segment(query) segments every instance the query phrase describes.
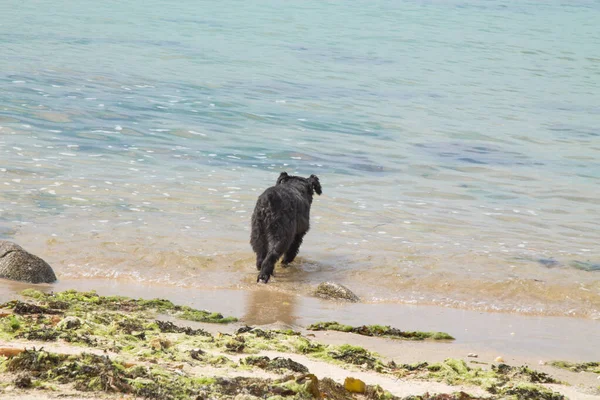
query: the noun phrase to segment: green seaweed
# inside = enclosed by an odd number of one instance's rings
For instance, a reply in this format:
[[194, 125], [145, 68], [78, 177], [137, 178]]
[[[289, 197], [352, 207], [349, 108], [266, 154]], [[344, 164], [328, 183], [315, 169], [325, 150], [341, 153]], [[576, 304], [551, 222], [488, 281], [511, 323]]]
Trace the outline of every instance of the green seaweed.
[[[479, 386], [491, 393], [501, 397], [512, 396], [519, 399], [538, 399], [559, 399], [563, 397], [546, 397], [550, 396], [561, 396], [538, 384], [561, 383], [547, 374], [533, 370], [527, 366], [513, 367], [505, 364], [493, 365], [491, 370], [469, 367], [464, 360], [454, 359], [447, 359], [443, 362], [431, 364], [425, 362], [408, 365], [389, 365], [394, 374], [400, 377], [409, 377], [425, 379], [432, 379], [445, 382], [451, 385], [460, 385], [465, 384]], [[535, 393], [539, 392], [539, 397], [518, 397], [521, 392], [524, 396], [528, 392]]]
[[11, 372], [26, 371], [38, 374], [48, 371], [56, 367], [65, 357], [44, 351], [43, 348], [37, 351], [34, 347], [32, 350], [26, 350], [10, 360], [6, 361], [6, 369]]
[[236, 377], [232, 378], [198, 377], [189, 377], [160, 366], [148, 367], [139, 365], [127, 367], [124, 363], [112, 360], [107, 356], [84, 354], [74, 356], [58, 355], [35, 349], [25, 351], [7, 362], [9, 371], [17, 373], [27, 373], [26, 377], [19, 380], [24, 387], [33, 387], [32, 378], [40, 382], [55, 382], [61, 384], [74, 384], [75, 389], [83, 391], [124, 393], [151, 399], [182, 399], [211, 397], [228, 398], [237, 394], [249, 393], [259, 397], [270, 395], [283, 395], [298, 398], [307, 398], [285, 386], [284, 382], [279, 382], [269, 379]]
[[461, 391], [462, 392], [458, 392], [450, 394], [429, 394], [421, 395], [404, 397], [402, 400], [485, 400], [490, 400], [490, 397], [479, 397], [473, 396]]
[[564, 361], [553, 361], [549, 363], [554, 367], [560, 368], [575, 372], [590, 372], [600, 374], [600, 362], [593, 362], [575, 363]]
[[[67, 384], [81, 391], [125, 393], [140, 398], [173, 399], [196, 398], [231, 398], [237, 395], [276, 399], [292, 398], [299, 399], [311, 398], [317, 393], [323, 393], [330, 399], [356, 399], [355, 395], [349, 393], [340, 385], [326, 378], [315, 382], [316, 377], [307, 374], [305, 367], [288, 358], [280, 357], [272, 359], [258, 354], [262, 349], [300, 354], [351, 369], [363, 368], [394, 376], [443, 381], [453, 384], [477, 385], [487, 390], [494, 399], [538, 398], [556, 400], [562, 397], [538, 384], [556, 382], [552, 377], [525, 367], [513, 367], [501, 364], [486, 370], [468, 366], [464, 361], [449, 359], [441, 363], [385, 364], [379, 356], [361, 347], [349, 345], [326, 345], [305, 337], [293, 330], [272, 330], [243, 326], [233, 334], [211, 334], [201, 329], [194, 329], [155, 319], [153, 311], [181, 317], [188, 309], [164, 300], [134, 300], [119, 296], [105, 297], [89, 292], [70, 291], [54, 294], [29, 291], [29, 295], [43, 311], [32, 306], [23, 309], [37, 312], [6, 316], [0, 322], [2, 338], [27, 338], [31, 340], [62, 340], [82, 346], [118, 353], [120, 361], [112, 357], [84, 354], [70, 356], [53, 354], [42, 350], [28, 350], [11, 359], [0, 358], [0, 373], [14, 374], [6, 381], [27, 391], [38, 387], [49, 388]], [[190, 375], [186, 365], [201, 371], [204, 366], [248, 369], [259, 368], [283, 375], [281, 379], [243, 378], [220, 378]], [[377, 386], [367, 386], [366, 399], [399, 399]], [[465, 394], [419, 395], [414, 399], [475, 399]], [[367, 327], [372, 336], [384, 335], [388, 327]], [[228, 352], [246, 355], [239, 364], [223, 354]], [[225, 319], [217, 314], [208, 314], [211, 318]], [[18, 302], [8, 302], [13, 308]]]
[[533, 385], [528, 383], [520, 382], [514, 386], [506, 388], [499, 393], [502, 398], [506, 398], [518, 400], [524, 399], [547, 400], [566, 400], [565, 396], [549, 389], [538, 385]]
[[[100, 310], [105, 310], [124, 312], [141, 312], [154, 311], [167, 314], [172, 315], [178, 318], [201, 322], [216, 323], [230, 323], [238, 320], [234, 317], [224, 317], [221, 313], [211, 312], [204, 310], [199, 310], [186, 306], [175, 305], [171, 301], [163, 299], [153, 299], [149, 300], [141, 299], [136, 299], [120, 296], [100, 296], [95, 291], [83, 292], [72, 290], [54, 293], [45, 293], [30, 289], [20, 292], [23, 296], [35, 299], [48, 306], [52, 305], [61, 307], [61, 310], [67, 310], [81, 312], [88, 312]], [[44, 309], [38, 313], [55, 313], [59, 311], [49, 308]], [[14, 308], [14, 305], [7, 304], [10, 308]]]
[[375, 355], [362, 347], [345, 344], [331, 349], [326, 354], [333, 359], [343, 361], [344, 363], [362, 366], [363, 365], [370, 369], [374, 369], [376, 365], [380, 362]]
[[156, 320], [155, 322], [157, 327], [161, 332], [166, 333], [184, 333], [189, 336], [199, 336], [197, 335], [211, 337], [212, 335], [203, 329], [193, 329], [189, 327], [181, 327], [176, 325], [169, 321]]
[[15, 332], [19, 330], [21, 326], [21, 322], [19, 318], [18, 317], [14, 315], [9, 315], [11, 316], [7, 317], [4, 325], [4, 329], [13, 332]]
[[266, 356], [249, 356], [240, 361], [245, 365], [250, 365], [255, 366], [262, 369], [275, 371], [288, 370], [294, 372], [304, 373], [308, 373], [308, 368], [301, 364], [292, 360], [289, 358], [277, 357], [272, 360]]
[[396, 339], [415, 340], [424, 340], [428, 339], [437, 340], [454, 340], [454, 338], [448, 334], [443, 332], [431, 332], [409, 331], [403, 331], [389, 326], [373, 325], [365, 325], [356, 327], [340, 324], [336, 322], [321, 322], [319, 323], [312, 324], [306, 329], [314, 331], [332, 330], [337, 331], [352, 333], [368, 336], [384, 337]]

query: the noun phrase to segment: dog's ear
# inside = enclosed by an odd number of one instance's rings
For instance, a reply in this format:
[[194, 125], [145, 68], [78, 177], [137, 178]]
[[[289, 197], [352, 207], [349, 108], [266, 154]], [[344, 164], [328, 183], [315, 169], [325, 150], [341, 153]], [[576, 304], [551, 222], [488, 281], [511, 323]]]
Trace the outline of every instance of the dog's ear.
[[322, 190], [321, 185], [319, 179], [316, 175], [311, 175], [308, 179], [308, 181], [311, 185], [315, 192], [319, 195], [323, 194], [322, 193]]
[[278, 178], [276, 182], [276, 185], [278, 185], [284, 182], [289, 176], [287, 173], [288, 172], [281, 172], [279, 177]]

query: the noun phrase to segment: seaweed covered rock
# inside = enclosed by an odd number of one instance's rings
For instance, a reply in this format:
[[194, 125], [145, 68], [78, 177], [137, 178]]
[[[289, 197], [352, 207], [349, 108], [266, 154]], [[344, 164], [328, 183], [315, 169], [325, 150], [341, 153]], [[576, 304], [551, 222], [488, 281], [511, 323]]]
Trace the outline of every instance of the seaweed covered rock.
[[340, 324], [334, 321], [332, 322], [321, 322], [312, 324], [306, 328], [309, 330], [316, 331], [323, 331], [328, 330], [359, 334], [365, 336], [369, 336], [386, 337], [395, 339], [418, 340], [432, 339], [435, 340], [454, 340], [454, 338], [445, 332], [431, 332], [409, 331], [403, 331], [399, 329], [388, 326], [374, 325], [363, 325], [358, 327], [354, 327], [347, 325]]
[[50, 265], [40, 258], [28, 252], [18, 245], [9, 241], [0, 241], [0, 278], [3, 278], [31, 283], [50, 283], [54, 282], [58, 279]]
[[354, 294], [351, 290], [340, 284], [332, 282], [324, 282], [319, 284], [314, 294], [318, 297], [328, 299], [343, 300], [353, 302], [359, 302], [360, 298]]

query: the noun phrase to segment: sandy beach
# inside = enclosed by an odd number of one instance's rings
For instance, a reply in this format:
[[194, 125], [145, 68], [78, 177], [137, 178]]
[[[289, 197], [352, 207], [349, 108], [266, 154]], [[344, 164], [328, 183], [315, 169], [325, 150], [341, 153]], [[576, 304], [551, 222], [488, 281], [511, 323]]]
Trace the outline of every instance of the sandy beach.
[[[588, 362], [600, 360], [597, 347], [593, 345], [600, 332], [597, 321], [551, 317], [526, 317], [518, 315], [470, 312], [445, 308], [376, 304], [351, 304], [290, 295], [262, 286], [253, 291], [221, 291], [189, 293], [173, 288], [162, 292], [160, 297], [172, 300], [176, 304], [214, 311], [240, 318], [237, 322], [226, 324], [203, 323], [186, 320], [155, 310], [133, 316], [168, 321], [179, 327], [187, 327], [207, 332], [213, 342], [194, 342], [182, 334], [145, 331], [145, 339], [150, 344], [152, 337], [166, 338], [170, 343], [168, 353], [166, 348], [148, 352], [111, 351], [101, 345], [92, 346], [68, 342], [62, 339], [43, 341], [7, 336], [6, 319], [14, 312], [7, 310], [2, 322], [4, 329], [0, 347], [14, 349], [41, 349], [51, 353], [77, 355], [83, 353], [98, 354], [122, 363], [145, 364], [152, 363], [194, 379], [222, 377], [228, 379], [248, 378], [277, 381], [290, 374], [247, 366], [243, 360], [249, 356], [290, 359], [304, 366], [320, 380], [328, 377], [342, 386], [347, 376], [359, 379], [371, 388], [377, 385], [396, 398], [434, 394], [463, 392], [475, 398], [503, 398], [486, 391], [485, 386], [457, 379], [416, 376], [401, 369], [384, 367], [380, 369], [304, 354], [282, 345], [288, 339], [275, 333], [272, 340], [256, 345], [249, 340], [258, 339], [250, 332], [238, 333], [246, 326], [266, 332], [297, 331], [303, 339], [333, 350], [349, 344], [365, 349], [384, 365], [444, 364], [448, 360], [462, 360], [467, 367], [487, 371], [502, 364], [517, 368], [524, 366], [549, 376], [561, 384], [539, 384], [554, 393], [569, 399], [594, 399], [600, 396], [598, 374], [590, 372], [573, 372], [552, 366], [552, 361]], [[305, 329], [314, 322], [334, 321], [354, 326], [376, 324], [393, 326], [405, 330], [447, 332], [456, 339], [451, 341], [416, 341], [367, 336], [335, 331], [312, 331]], [[53, 390], [17, 389], [14, 383], [18, 374], [4, 371], [1, 375], [3, 398], [135, 398], [136, 393], [115, 393], [111, 390], [86, 392], [77, 391], [72, 384], [53, 384]], [[88, 290], [95, 285], [99, 295], [111, 296], [127, 294], [134, 298], [152, 298], [157, 288], [140, 286], [106, 285], [101, 288], [98, 282], [62, 282], [54, 288], [57, 292], [71, 286]], [[4, 281], [0, 298], [2, 302], [17, 298], [21, 290], [42, 285], [27, 285]], [[224, 365], [190, 359], [189, 352], [196, 345], [214, 357], [225, 357]], [[201, 398], [257, 398], [248, 393], [226, 393], [221, 386], [211, 394]], [[231, 352], [227, 342], [245, 336], [246, 349]], [[349, 398], [364, 398], [365, 395], [344, 393]], [[100, 311], [79, 314], [83, 320]], [[58, 321], [73, 313], [67, 311], [62, 315], [53, 317]], [[25, 302], [49, 303], [25, 297]], [[305, 392], [295, 392], [295, 398], [304, 398]], [[137, 342], [138, 350], [148, 346]], [[117, 334], [115, 340], [128, 340]], [[279, 395], [274, 392], [258, 398]]]

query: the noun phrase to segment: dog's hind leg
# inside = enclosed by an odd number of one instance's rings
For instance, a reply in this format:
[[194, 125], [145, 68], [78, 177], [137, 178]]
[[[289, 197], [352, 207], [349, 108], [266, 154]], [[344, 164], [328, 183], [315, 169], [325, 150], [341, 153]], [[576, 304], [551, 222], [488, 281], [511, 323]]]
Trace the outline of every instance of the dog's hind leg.
[[268, 252], [263, 249], [261, 249], [257, 251], [256, 264], [257, 270], [260, 271], [263, 263], [266, 257], [267, 253]]
[[271, 242], [269, 245], [269, 250], [264, 259], [261, 266], [260, 272], [257, 279], [257, 282], [267, 283], [271, 276], [274, 275], [274, 271], [275, 265], [279, 259], [287, 250], [289, 246], [290, 242], [292, 242], [292, 237], [285, 237], [272, 240], [276, 243]]
[[304, 233], [298, 234], [295, 236], [294, 240], [290, 246], [285, 253], [282, 263], [285, 266], [293, 261], [297, 255], [299, 251], [300, 246], [301, 246], [305, 232]]
[[263, 261], [261, 266], [259, 276], [258, 274], [257, 282], [267, 283], [273, 273], [275, 265], [278, 260], [281, 256], [281, 252], [269, 251]]

